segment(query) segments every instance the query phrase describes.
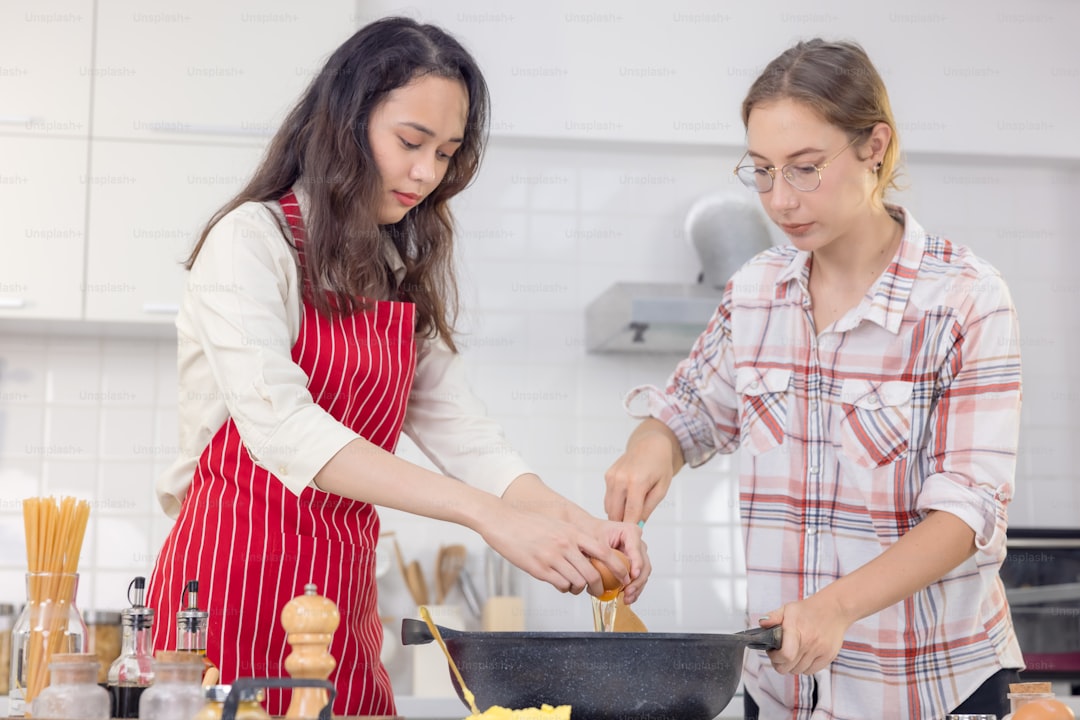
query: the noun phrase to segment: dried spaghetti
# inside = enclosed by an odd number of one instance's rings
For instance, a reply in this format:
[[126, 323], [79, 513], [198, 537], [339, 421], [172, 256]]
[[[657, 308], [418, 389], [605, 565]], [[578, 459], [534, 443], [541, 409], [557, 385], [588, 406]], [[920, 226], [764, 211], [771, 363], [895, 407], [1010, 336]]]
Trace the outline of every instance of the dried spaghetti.
[[81, 647], [68, 649], [64, 645], [70, 606], [74, 601], [77, 568], [90, 510], [89, 502], [69, 497], [51, 498], [29, 498], [23, 501], [23, 511], [27, 550], [29, 607], [37, 610], [37, 622], [31, 622], [30, 641], [27, 648], [25, 700], [28, 705], [44, 689], [48, 679], [48, 663], [54, 652], [81, 651]]

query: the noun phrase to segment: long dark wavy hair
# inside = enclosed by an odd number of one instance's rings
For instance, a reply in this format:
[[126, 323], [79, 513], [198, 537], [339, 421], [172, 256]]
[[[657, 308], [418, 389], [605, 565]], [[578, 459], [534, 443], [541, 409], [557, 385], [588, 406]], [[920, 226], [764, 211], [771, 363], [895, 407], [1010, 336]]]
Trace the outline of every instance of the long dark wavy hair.
[[[453, 335], [458, 309], [458, 294], [453, 267], [453, 218], [447, 201], [470, 184], [479, 166], [488, 132], [489, 110], [488, 88], [476, 62], [460, 43], [440, 28], [393, 16], [374, 22], [358, 31], [332, 54], [273, 138], [262, 161], [246, 186], [212, 216], [185, 264], [190, 270], [211, 230], [221, 218], [245, 202], [277, 202], [295, 183], [304, 189], [311, 204], [305, 215], [304, 277], [309, 299], [324, 314], [364, 310], [363, 298], [400, 297], [416, 304], [418, 336], [442, 338], [456, 352]], [[383, 190], [367, 132], [371, 113], [392, 91], [428, 74], [462, 81], [468, 96], [468, 111], [463, 141], [452, 157], [445, 177], [424, 201], [391, 227], [378, 225], [377, 204]], [[392, 240], [406, 265], [406, 274], [399, 286], [384, 260], [381, 245]]]

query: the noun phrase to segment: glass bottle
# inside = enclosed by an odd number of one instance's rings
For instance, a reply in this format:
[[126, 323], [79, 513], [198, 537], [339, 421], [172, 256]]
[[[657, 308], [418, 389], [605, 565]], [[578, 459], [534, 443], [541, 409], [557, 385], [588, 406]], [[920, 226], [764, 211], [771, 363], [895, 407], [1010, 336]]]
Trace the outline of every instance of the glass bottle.
[[9, 683], [9, 716], [23, 716], [36, 695], [45, 689], [48, 683], [50, 657], [58, 653], [88, 653], [88, 638], [86, 626], [75, 603], [79, 573], [54, 573], [40, 572], [26, 574], [27, 600], [12, 629]]
[[100, 664], [98, 679], [99, 684], [106, 685], [109, 668], [120, 654], [122, 645], [121, 616], [120, 612], [114, 611], [89, 611], [83, 614], [88, 630], [90, 651], [96, 655]]
[[203, 662], [204, 672], [215, 666], [206, 656], [206, 650], [209, 613], [199, 609], [198, 602], [199, 585], [198, 580], [189, 580], [186, 584], [187, 606], [176, 613], [176, 624], [177, 650], [197, 654]]
[[201, 684], [203, 669], [202, 657], [189, 652], [175, 651], [158, 651], [154, 661], [154, 684], [143, 692], [140, 699], [138, 717], [142, 720], [189, 720], [201, 710], [204, 704], [204, 690]]
[[110, 716], [110, 700], [107, 691], [96, 683], [100, 663], [94, 654], [57, 654], [53, 655], [49, 667], [51, 679], [50, 685], [33, 699], [31, 706], [33, 717], [60, 720], [107, 720]]
[[[270, 716], [261, 704], [265, 697], [264, 690], [260, 688], [245, 688], [240, 690], [239, 700], [235, 716], [236, 720], [272, 720]], [[190, 720], [221, 720], [225, 701], [231, 690], [231, 685], [216, 685], [205, 688], [206, 702], [202, 709]]]
[[146, 578], [136, 577], [129, 587], [129, 600], [133, 605], [121, 611], [122, 638], [120, 655], [110, 666], [107, 679], [109, 692], [112, 699], [112, 716], [118, 718], [138, 718], [140, 696], [154, 681], [151, 644], [154, 610], [143, 605]]
[[9, 688], [11, 661], [11, 638], [12, 630], [16, 616], [14, 605], [7, 603], [0, 603], [0, 695], [7, 695]]

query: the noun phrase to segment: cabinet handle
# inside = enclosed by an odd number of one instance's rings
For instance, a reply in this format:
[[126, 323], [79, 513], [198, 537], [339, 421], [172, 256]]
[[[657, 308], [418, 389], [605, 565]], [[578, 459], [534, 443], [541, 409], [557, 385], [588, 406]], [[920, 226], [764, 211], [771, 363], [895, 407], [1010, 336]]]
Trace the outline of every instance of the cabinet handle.
[[179, 310], [179, 306], [176, 304], [162, 303], [143, 303], [143, 312], [147, 314], [162, 315], [176, 315]]
[[27, 115], [0, 115], [0, 125], [27, 125], [39, 119], [39, 117]]
[[25, 298], [0, 298], [0, 309], [20, 309], [25, 308], [27, 304]]
[[233, 136], [259, 138], [270, 138], [273, 134], [273, 128], [252, 127], [180, 124], [172, 125], [164, 123], [160, 124], [151, 124], [150, 128], [152, 132], [186, 135], [204, 135]]

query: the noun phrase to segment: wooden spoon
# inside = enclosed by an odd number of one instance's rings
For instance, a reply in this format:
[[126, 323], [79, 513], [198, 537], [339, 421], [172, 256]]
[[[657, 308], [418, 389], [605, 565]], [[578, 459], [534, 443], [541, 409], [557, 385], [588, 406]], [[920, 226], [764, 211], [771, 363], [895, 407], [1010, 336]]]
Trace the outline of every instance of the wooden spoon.
[[391, 536], [394, 552], [399, 569], [404, 580], [408, 587], [408, 574], [406, 568], [406, 564], [395, 535], [391, 532], [384, 534]]
[[442, 650], [459, 684], [463, 695], [471, 710], [473, 715], [479, 715], [481, 714], [475, 703], [475, 697], [466, 685], [455, 662], [448, 649], [444, 641], [438, 628], [433, 621], [427, 607], [421, 604], [419, 611], [428, 628]]
[[437, 552], [435, 560], [435, 570], [434, 574], [435, 588], [435, 605], [441, 605], [445, 596], [448, 591], [443, 584], [443, 579], [440, 570], [445, 552], [445, 546], [440, 546]]
[[418, 560], [413, 560], [406, 565], [406, 582], [415, 603], [419, 606], [426, 605], [428, 601], [428, 592], [426, 583]]

